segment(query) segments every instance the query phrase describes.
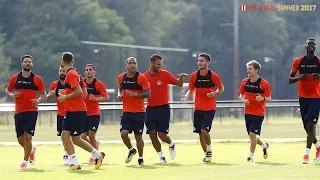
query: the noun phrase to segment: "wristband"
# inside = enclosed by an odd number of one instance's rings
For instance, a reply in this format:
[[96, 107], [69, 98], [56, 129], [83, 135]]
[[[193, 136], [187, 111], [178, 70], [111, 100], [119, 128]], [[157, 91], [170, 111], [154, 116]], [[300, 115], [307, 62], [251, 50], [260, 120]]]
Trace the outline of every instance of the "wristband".
[[264, 96], [264, 100], [265, 102], [265, 98]]

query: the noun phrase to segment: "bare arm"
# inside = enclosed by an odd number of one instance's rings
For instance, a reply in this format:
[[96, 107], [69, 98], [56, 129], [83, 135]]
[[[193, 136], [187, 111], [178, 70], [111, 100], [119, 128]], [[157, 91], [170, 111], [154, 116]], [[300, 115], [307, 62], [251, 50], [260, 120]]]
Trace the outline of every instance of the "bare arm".
[[271, 96], [267, 97], [264, 97], [264, 101], [267, 102], [267, 103], [271, 101]]
[[224, 91], [224, 86], [222, 84], [221, 88], [219, 88], [216, 92], [216, 96], [217, 96], [221, 95]]
[[51, 92], [50, 90], [46, 97], [46, 100], [51, 100], [52, 96], [55, 94], [55, 90], [51, 90]]
[[47, 96], [46, 91], [42, 91], [44, 92], [40, 92], [40, 97], [38, 99], [37, 98], [38, 104], [42, 102], [47, 99]]
[[150, 97], [151, 93], [150, 94], [150, 89], [149, 89], [145, 90], [145, 91], [141, 93], [137, 93], [136, 96], [142, 98], [146, 98]]
[[73, 99], [81, 95], [82, 94], [82, 90], [80, 86], [81, 85], [79, 85], [75, 87], [73, 92], [67, 95], [66, 95], [65, 99], [68, 100]]
[[14, 98], [14, 93], [10, 91], [7, 89], [5, 89], [5, 92], [6, 96], [13, 98]]
[[296, 76], [295, 78], [296, 72], [290, 72], [289, 81], [288, 79], [289, 84], [293, 84], [299, 81], [300, 80], [306, 79], [308, 75], [309, 74], [303, 74], [299, 76]]

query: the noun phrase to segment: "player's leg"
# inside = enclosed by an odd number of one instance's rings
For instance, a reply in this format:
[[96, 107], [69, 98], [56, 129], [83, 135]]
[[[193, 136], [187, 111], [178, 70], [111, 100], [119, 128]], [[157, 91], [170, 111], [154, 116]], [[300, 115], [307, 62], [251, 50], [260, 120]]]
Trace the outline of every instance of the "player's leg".
[[263, 150], [263, 156], [265, 160], [266, 158], [267, 160], [268, 156], [269, 143], [266, 143], [259, 138], [261, 137], [257, 137], [257, 144], [261, 146]]
[[71, 133], [72, 135], [75, 131], [73, 126], [72, 128], [72, 114], [71, 112], [67, 112], [66, 115], [66, 117], [63, 122], [62, 129], [63, 127], [62, 131], [61, 138], [66, 151], [67, 151], [69, 158], [69, 163], [70, 165], [69, 170], [76, 170], [81, 169], [80, 165], [75, 154], [75, 150], [74, 145], [71, 138]]
[[123, 112], [121, 116], [120, 125], [120, 132], [122, 140], [125, 145], [128, 149], [129, 150], [126, 160], [125, 158], [125, 163], [129, 163], [132, 159], [133, 157], [137, 152], [137, 150], [136, 149], [132, 147], [131, 141], [129, 137], [129, 133], [132, 133], [133, 125], [133, 121], [134, 121], [132, 113], [127, 112]]
[[300, 111], [302, 122], [303, 120], [303, 125], [305, 130], [307, 134], [307, 138], [306, 147], [305, 153], [303, 157], [303, 163], [305, 164], [309, 163], [309, 156], [311, 149], [311, 145], [308, 145], [308, 138], [315, 140], [312, 138], [310, 138], [312, 131], [310, 134], [308, 131], [308, 126], [309, 122], [306, 118], [309, 110], [309, 106], [311, 102], [311, 99], [309, 98], [304, 98], [300, 97], [299, 100]]
[[[61, 138], [62, 130], [62, 126], [64, 118], [64, 116], [57, 115], [57, 136]], [[68, 165], [69, 161], [68, 160], [68, 154], [65, 147], [64, 146], [63, 144], [64, 149], [63, 162], [64, 165]]]
[[138, 161], [138, 165], [142, 166], [143, 165], [144, 165], [143, 155], [144, 143], [142, 136], [143, 132], [144, 126], [145, 113], [143, 112], [137, 112], [139, 113], [134, 113], [134, 118], [133, 129], [136, 141], [136, 148], [137, 146], [139, 156]]
[[[249, 157], [250, 157], [252, 161], [253, 159], [258, 139], [257, 135], [258, 136], [260, 136], [262, 123], [264, 119], [264, 116], [248, 115], [246, 115], [246, 118], [249, 119], [249, 123], [251, 120], [251, 126], [249, 128], [249, 135], [251, 143], [250, 146], [250, 152]], [[266, 153], [267, 154], [264, 154], [265, 159], [268, 155], [266, 150]], [[259, 139], [262, 143], [263, 145], [263, 142]]]
[[[15, 126], [16, 136], [19, 144], [24, 148], [25, 144], [24, 133], [24, 122], [22, 118], [22, 113], [18, 113], [20, 114], [15, 114], [14, 116], [15, 122]], [[20, 165], [19, 169], [25, 169], [27, 168], [28, 160], [28, 156], [26, 159], [24, 156], [24, 159]]]
[[[319, 114], [320, 108], [320, 98], [312, 98], [310, 101], [308, 112], [306, 116], [305, 115], [305, 120], [308, 121], [307, 130], [308, 130], [307, 143], [307, 149], [311, 149], [312, 143], [316, 142], [315, 145], [318, 145], [316, 135], [316, 125], [318, 121]], [[316, 147], [316, 156], [314, 162], [317, 163], [319, 162], [320, 158], [320, 146]]]
[[90, 117], [88, 116], [87, 116], [85, 121], [84, 124], [83, 129], [83, 133], [81, 133], [81, 138], [89, 143], [91, 143], [89, 138], [88, 137], [89, 125], [89, 121]]
[[145, 124], [146, 126], [147, 132], [145, 133], [149, 134], [152, 144], [158, 155], [160, 159], [160, 163], [166, 163], [165, 157], [163, 153], [161, 148], [161, 144], [158, 138], [157, 131], [158, 128], [157, 128], [159, 124], [157, 111], [154, 109], [157, 107], [147, 107], [146, 110]]
[[34, 165], [36, 160], [35, 155], [36, 151], [36, 147], [32, 146], [32, 137], [34, 136], [36, 124], [38, 116], [38, 112], [36, 111], [32, 111], [28, 112], [25, 112], [23, 113], [22, 118], [24, 122], [24, 143], [25, 159], [27, 158], [31, 164], [32, 165]]
[[216, 110], [211, 110], [213, 111], [203, 111], [204, 114], [201, 125], [201, 135], [202, 135], [207, 147], [207, 151], [204, 160], [203, 158], [203, 162], [210, 162], [212, 158], [212, 154], [211, 139], [210, 133], [213, 119], [214, 119], [215, 111]]
[[97, 169], [101, 167], [103, 159], [104, 159], [106, 153], [97, 151], [91, 144], [81, 138], [80, 135], [81, 134], [83, 133], [84, 125], [86, 123], [87, 119], [87, 115], [86, 111], [82, 111], [80, 112], [72, 112], [72, 116], [71, 114], [72, 119], [71, 121], [73, 128], [74, 126], [74, 131], [75, 132], [71, 133], [72, 140], [74, 144], [91, 153], [95, 160], [95, 164], [94, 168]]
[[203, 112], [202, 114], [201, 111], [196, 110], [194, 111], [193, 128], [193, 133], [195, 133], [199, 134], [200, 144], [202, 148], [204, 153], [206, 154], [207, 150], [207, 146], [204, 139], [203, 135], [199, 132], [201, 132], [201, 125], [203, 116]]
[[[245, 114], [245, 119], [246, 129], [248, 136], [250, 140], [250, 150], [251, 148], [251, 142], [250, 135], [250, 131], [252, 124], [252, 118], [250, 118], [251, 116], [247, 114]], [[253, 160], [253, 158], [254, 154], [250, 152], [249, 155], [249, 157], [247, 159], [248, 162], [252, 162]]]
[[[98, 150], [99, 148], [98, 149], [98, 144], [96, 140], [96, 133], [98, 129], [100, 121], [100, 115], [95, 115], [93, 116], [89, 116], [88, 123], [89, 121], [88, 130], [89, 128], [88, 132], [88, 136], [90, 140], [90, 144]], [[89, 160], [89, 163], [94, 163], [94, 159], [93, 154]]]
[[161, 106], [159, 110], [159, 120], [158, 135], [161, 140], [169, 145], [170, 158], [173, 159], [175, 158], [176, 154], [175, 148], [175, 144], [172, 140], [168, 134], [169, 133], [170, 117], [170, 106], [168, 105], [163, 105], [165, 106]]

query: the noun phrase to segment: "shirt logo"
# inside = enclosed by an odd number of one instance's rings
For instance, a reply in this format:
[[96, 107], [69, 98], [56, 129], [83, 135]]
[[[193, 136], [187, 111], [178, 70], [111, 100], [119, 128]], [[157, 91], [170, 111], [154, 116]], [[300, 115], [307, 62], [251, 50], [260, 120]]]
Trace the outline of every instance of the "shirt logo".
[[162, 85], [162, 83], [159, 79], [159, 81], [157, 81], [157, 85]]

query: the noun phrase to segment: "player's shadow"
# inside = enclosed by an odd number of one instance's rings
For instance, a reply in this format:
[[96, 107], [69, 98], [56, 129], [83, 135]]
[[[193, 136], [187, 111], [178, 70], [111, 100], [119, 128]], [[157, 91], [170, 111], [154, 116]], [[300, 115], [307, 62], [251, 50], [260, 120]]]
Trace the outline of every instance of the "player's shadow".
[[174, 163], [156, 163], [153, 165], [160, 166], [166, 166], [175, 167], [184, 166], [182, 164]]
[[[67, 170], [68, 172], [78, 174], [92, 174], [97, 173], [95, 171], [97, 170], [86, 170], [80, 169], [82, 170], [77, 170], [73, 171]], [[100, 168], [99, 170], [101, 170]]]
[[[116, 166], [118, 164], [114, 164], [104, 163], [103, 166]], [[90, 166], [88, 165], [94, 166], [90, 163], [82, 163], [83, 165], [87, 165]]]
[[263, 165], [276, 166], [284, 166], [289, 164], [285, 163], [280, 163], [267, 161], [265, 162], [255, 162], [255, 163]]
[[135, 165], [127, 165], [126, 167], [130, 168], [139, 169], [139, 168], [142, 169], [156, 169], [159, 168], [153, 165], [145, 165], [141, 166]]
[[33, 172], [38, 173], [49, 172], [53, 170], [46, 170], [34, 168], [30, 168], [30, 169], [19, 170], [18, 172]]
[[223, 163], [211, 162], [205, 162], [207, 163], [202, 163], [203, 165], [218, 166], [235, 166], [240, 164]]

